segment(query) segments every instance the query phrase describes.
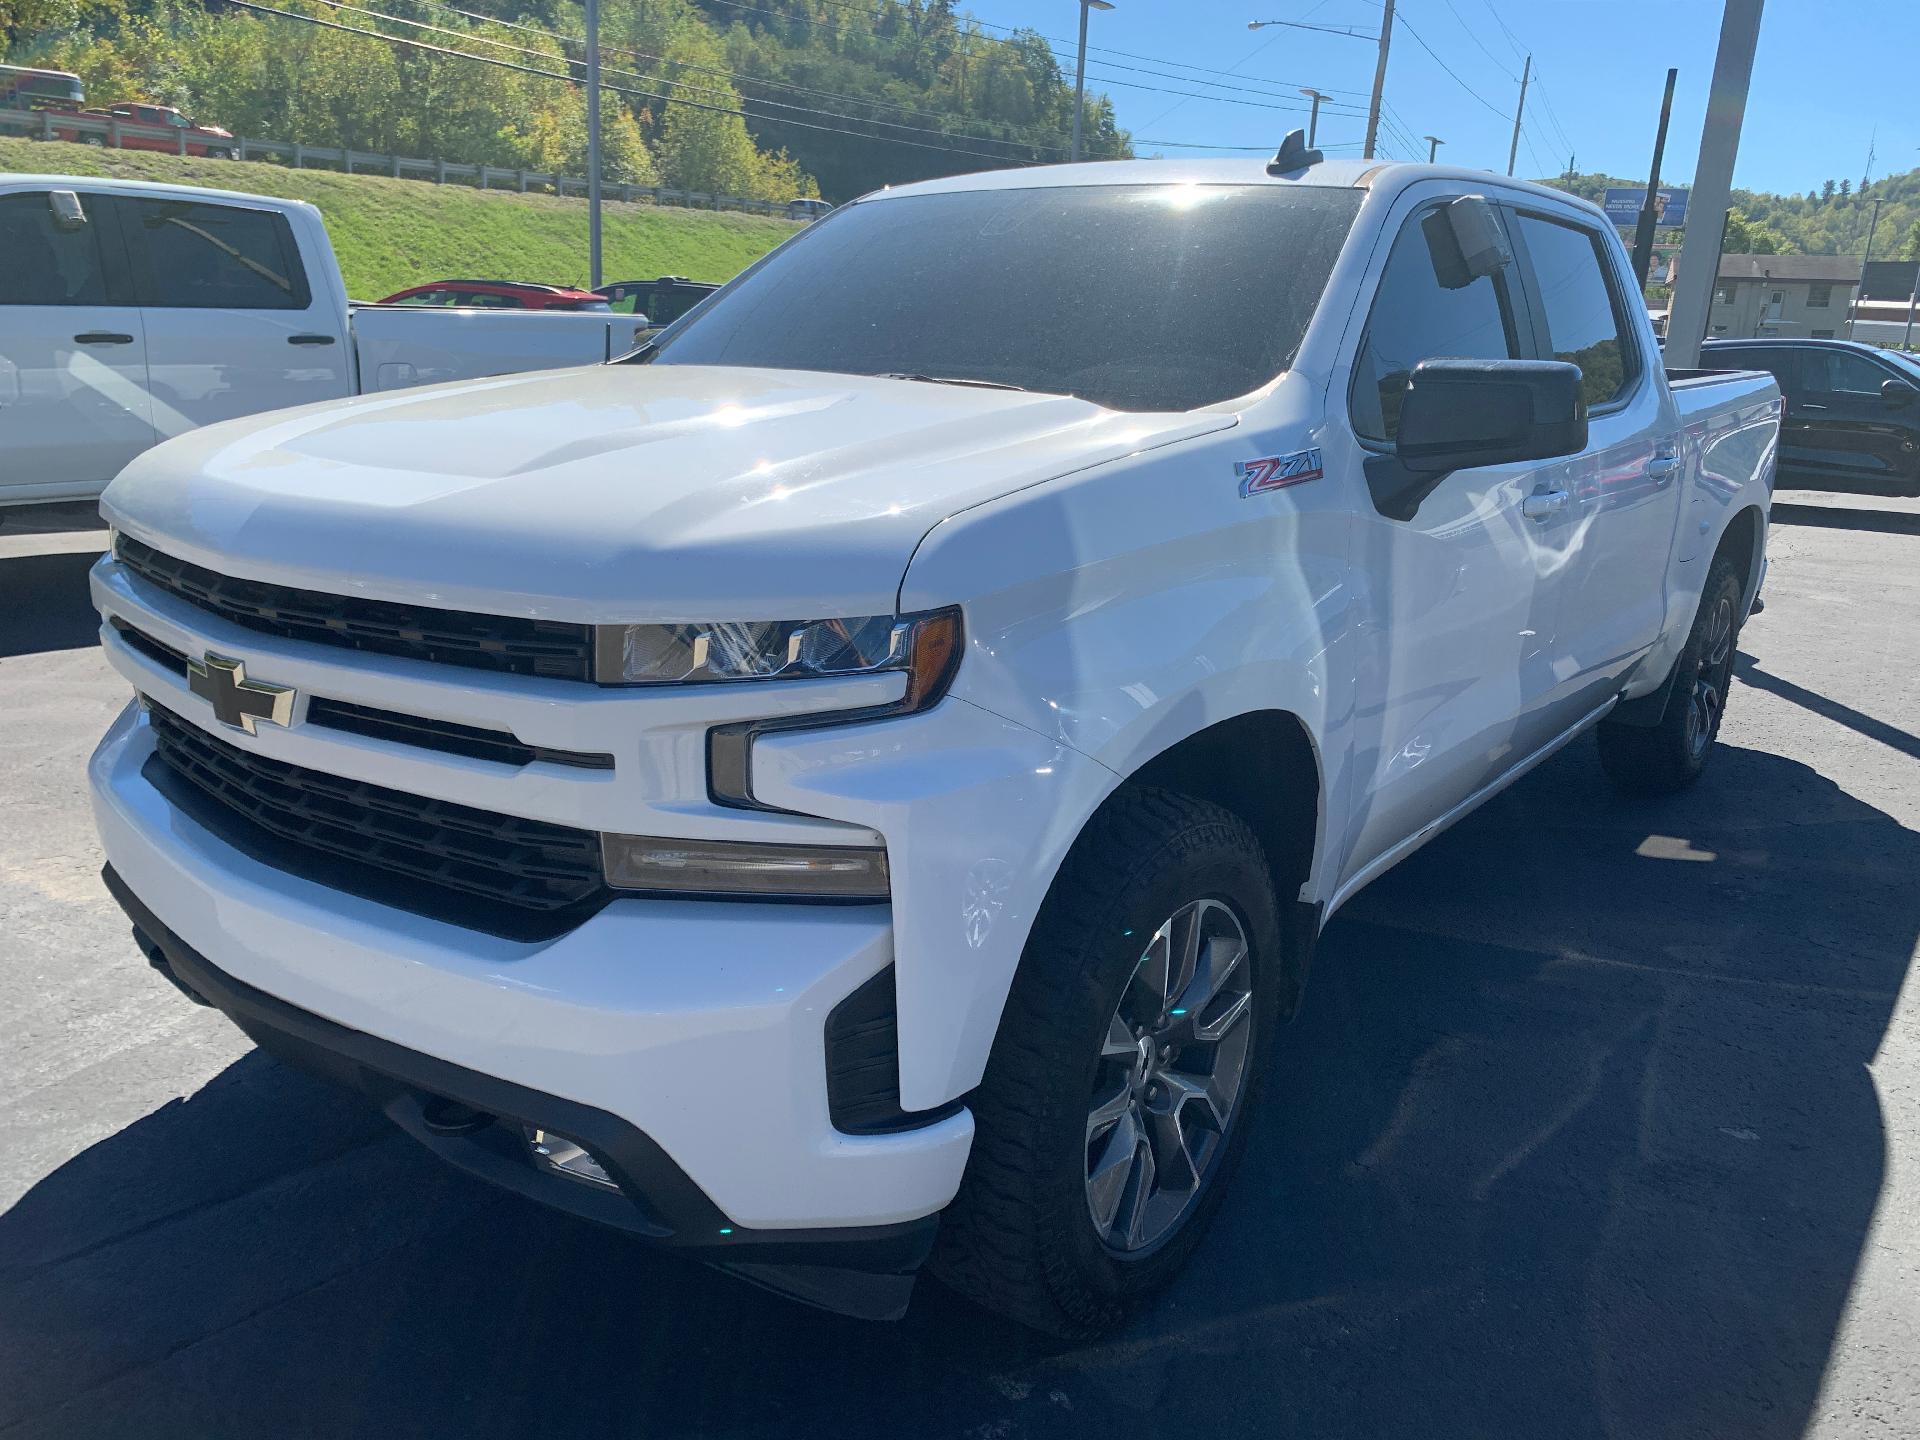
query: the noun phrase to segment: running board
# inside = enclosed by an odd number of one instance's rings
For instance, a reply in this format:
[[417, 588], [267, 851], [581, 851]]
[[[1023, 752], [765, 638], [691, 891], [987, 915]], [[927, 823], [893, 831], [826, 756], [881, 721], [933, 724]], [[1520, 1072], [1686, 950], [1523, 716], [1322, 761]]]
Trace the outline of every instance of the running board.
[[1337, 889], [1326, 910], [1328, 920], [1354, 894], [1380, 875], [1419, 849], [1459, 820], [1521, 778], [1607, 716], [1621, 701], [1617, 693], [1590, 714], [1410, 836], [1387, 850], [1363, 867]]

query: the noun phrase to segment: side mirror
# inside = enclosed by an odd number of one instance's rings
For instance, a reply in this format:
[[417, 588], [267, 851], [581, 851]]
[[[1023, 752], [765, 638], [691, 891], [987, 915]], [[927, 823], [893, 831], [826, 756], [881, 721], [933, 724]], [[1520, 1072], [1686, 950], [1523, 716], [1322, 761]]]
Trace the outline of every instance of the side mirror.
[[1495, 208], [1481, 196], [1462, 196], [1426, 214], [1422, 223], [1437, 281], [1443, 289], [1464, 289], [1479, 278], [1496, 275], [1512, 262], [1512, 254]]
[[1377, 508], [1391, 519], [1411, 519], [1421, 502], [1447, 475], [1458, 469], [1550, 459], [1579, 453], [1588, 443], [1588, 422], [1580, 367], [1566, 362], [1544, 361], [1436, 359], [1415, 366], [1400, 405], [1395, 453], [1371, 458], [1365, 466]]
[[1905, 408], [1913, 402], [1916, 394], [1916, 387], [1906, 381], [1896, 378], [1889, 378], [1882, 382], [1881, 391], [1884, 402], [1891, 408]]
[[61, 231], [76, 231], [86, 227], [88, 220], [78, 195], [71, 190], [54, 190], [49, 193], [49, 206], [54, 226]]

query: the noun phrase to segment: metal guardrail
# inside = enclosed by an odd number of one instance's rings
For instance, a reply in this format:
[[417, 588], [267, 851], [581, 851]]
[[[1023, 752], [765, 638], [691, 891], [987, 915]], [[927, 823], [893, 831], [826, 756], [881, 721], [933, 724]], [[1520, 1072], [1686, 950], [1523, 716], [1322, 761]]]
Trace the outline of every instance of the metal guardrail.
[[[242, 137], [217, 139], [166, 126], [151, 125], [109, 116], [92, 116], [46, 111], [25, 112], [0, 110], [0, 132], [21, 132], [31, 138], [54, 140], [60, 131], [77, 135], [80, 142], [124, 149], [127, 138], [166, 141], [185, 157], [197, 148], [227, 151], [227, 158], [244, 160], [271, 157], [302, 169], [310, 164], [341, 169], [348, 174], [376, 174], [441, 183], [470, 182], [482, 189], [508, 188], [520, 191], [586, 195], [587, 178], [524, 169], [379, 154], [348, 149]], [[616, 201], [785, 216], [785, 203], [654, 186], [602, 182], [602, 198]]]

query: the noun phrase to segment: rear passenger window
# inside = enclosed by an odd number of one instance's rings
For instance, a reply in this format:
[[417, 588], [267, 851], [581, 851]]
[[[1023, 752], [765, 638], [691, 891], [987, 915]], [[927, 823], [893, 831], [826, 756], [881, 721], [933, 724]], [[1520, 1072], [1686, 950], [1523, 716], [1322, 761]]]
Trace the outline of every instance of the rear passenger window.
[[1553, 358], [1580, 366], [1583, 377], [1583, 395], [1590, 409], [1623, 397], [1637, 377], [1637, 351], [1625, 333], [1622, 308], [1617, 304], [1600, 238], [1589, 230], [1529, 214], [1520, 215], [1519, 227], [1536, 279]]
[[1710, 350], [1702, 362], [1712, 368], [1762, 370], [1773, 375], [1783, 393], [1797, 388], [1798, 366], [1795, 351], [1783, 348], [1768, 347], [1754, 350]]
[[310, 302], [310, 291], [287, 220], [278, 212], [183, 200], [137, 200], [129, 204], [129, 243], [144, 274], [142, 304], [170, 308], [305, 310]]
[[1395, 439], [1400, 408], [1415, 365], [1430, 358], [1497, 359], [1522, 357], [1508, 270], [1497, 276], [1479, 276], [1460, 288], [1444, 288], [1426, 222], [1443, 220], [1437, 207], [1409, 220], [1396, 240], [1376, 293], [1356, 363], [1349, 396], [1352, 423], [1359, 436], [1386, 443]]
[[[48, 192], [29, 192], [0, 197], [0, 284], [0, 305], [97, 306], [109, 304], [101, 254], [101, 223], [111, 219], [103, 207], [90, 207], [86, 224], [64, 229], [55, 221]], [[94, 197], [80, 196], [83, 208]]]

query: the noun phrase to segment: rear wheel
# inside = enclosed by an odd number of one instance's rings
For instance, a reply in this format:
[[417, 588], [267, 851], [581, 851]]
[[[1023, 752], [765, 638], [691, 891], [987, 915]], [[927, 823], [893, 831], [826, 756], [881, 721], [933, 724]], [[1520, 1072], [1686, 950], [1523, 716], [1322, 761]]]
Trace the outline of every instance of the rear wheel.
[[966, 1179], [942, 1226], [934, 1272], [973, 1300], [1046, 1332], [1076, 1338], [1107, 1330], [1171, 1279], [1202, 1236], [1245, 1141], [1266, 1052], [1279, 1021], [1282, 976], [1278, 908], [1259, 841], [1239, 818], [1219, 807], [1168, 792], [1143, 789], [1118, 796], [1090, 824], [1063, 866], [1029, 940], [982, 1085], [971, 1102], [978, 1129]]
[[1598, 727], [1599, 754], [1606, 774], [1624, 792], [1639, 794], [1671, 793], [1692, 784], [1703, 772], [1717, 738], [1729, 692], [1740, 625], [1739, 608], [1744, 586], [1732, 559], [1722, 554], [1713, 561], [1689, 638], [1676, 663], [1674, 681], [1661, 723], [1648, 728], [1607, 720]]
[[106, 137], [96, 133], [85, 133], [80, 136], [80, 143], [87, 146], [104, 148], [106, 144]]

